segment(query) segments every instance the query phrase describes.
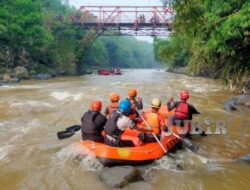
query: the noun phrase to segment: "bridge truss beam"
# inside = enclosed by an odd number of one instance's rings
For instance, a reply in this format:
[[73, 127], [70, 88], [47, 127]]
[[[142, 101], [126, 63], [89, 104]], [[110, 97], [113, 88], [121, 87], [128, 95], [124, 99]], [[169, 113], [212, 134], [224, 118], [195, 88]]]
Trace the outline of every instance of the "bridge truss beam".
[[172, 25], [173, 11], [172, 7], [168, 6], [164, 7], [158, 6], [81, 6], [78, 15], [70, 18], [72, 21], [84, 29], [90, 29], [98, 31], [104, 35], [116, 35], [151, 36], [166, 36], [170, 34], [172, 29]]

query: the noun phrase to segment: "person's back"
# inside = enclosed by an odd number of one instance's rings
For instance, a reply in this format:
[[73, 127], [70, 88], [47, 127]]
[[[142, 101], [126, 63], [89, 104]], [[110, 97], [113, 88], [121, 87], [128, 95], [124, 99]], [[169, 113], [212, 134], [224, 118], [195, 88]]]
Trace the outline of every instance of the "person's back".
[[111, 115], [113, 111], [118, 110], [118, 107], [119, 97], [120, 99], [119, 94], [115, 93], [111, 93], [109, 97], [111, 102], [111, 103], [106, 107], [105, 112], [104, 112], [107, 117], [111, 117], [109, 116]]
[[129, 97], [128, 100], [130, 101], [131, 105], [130, 117], [133, 119], [136, 118], [138, 118], [139, 114], [138, 116], [137, 110], [142, 110], [143, 108], [142, 98], [139, 97], [137, 101], [136, 97], [137, 95], [137, 90], [135, 89], [130, 89], [128, 93]]
[[105, 145], [106, 144], [112, 146], [123, 146], [121, 145], [122, 143], [121, 136], [124, 130], [129, 127], [132, 128], [133, 128], [135, 124], [133, 122], [128, 116], [128, 114], [130, 111], [131, 104], [130, 103], [128, 100], [124, 100], [119, 103], [119, 108], [111, 114], [110, 118], [108, 119], [104, 128], [106, 135], [104, 138]]
[[82, 136], [82, 140], [90, 140], [98, 142], [103, 142], [103, 137], [101, 133], [102, 133], [105, 124], [107, 119], [106, 118], [104, 115], [102, 115], [100, 111], [101, 111], [102, 105], [101, 101], [93, 101], [91, 104], [91, 110], [87, 111], [83, 116], [81, 119], [82, 123], [81, 128]]
[[146, 113], [142, 116], [144, 116], [146, 121], [151, 128], [152, 126], [152, 132], [157, 135], [160, 134], [160, 126], [159, 115], [155, 112], [151, 112], [153, 111]]
[[[147, 125], [151, 127], [151, 129], [150, 129], [145, 126], [142, 130], [138, 128], [135, 129], [137, 129], [140, 131], [146, 132], [145, 133], [145, 138], [144, 142], [155, 142], [156, 140], [152, 133], [154, 133], [159, 139], [160, 137], [161, 130], [167, 131], [167, 129], [164, 118], [162, 118], [162, 117], [158, 112], [161, 106], [161, 100], [157, 98], [154, 98], [151, 103], [151, 109], [150, 111], [143, 114], [142, 116], [145, 120], [147, 122], [143, 125]], [[144, 122], [142, 121], [141, 121], [142, 123]]]
[[175, 124], [177, 120], [181, 122], [181, 126], [183, 126], [185, 120], [192, 120], [192, 115], [195, 114], [199, 114], [199, 113], [195, 108], [195, 107], [187, 103], [188, 98], [189, 100], [189, 95], [188, 91], [185, 90], [180, 92], [180, 98], [181, 100], [176, 102], [170, 101], [167, 103], [168, 109], [168, 111], [175, 109], [175, 113], [173, 119]]

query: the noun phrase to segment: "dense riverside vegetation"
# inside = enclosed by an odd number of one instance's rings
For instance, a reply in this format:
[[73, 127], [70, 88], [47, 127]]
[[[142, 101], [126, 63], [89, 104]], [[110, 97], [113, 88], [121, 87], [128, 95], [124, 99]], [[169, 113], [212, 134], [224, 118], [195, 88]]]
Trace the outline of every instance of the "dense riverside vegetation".
[[172, 69], [179, 67], [183, 67], [187, 66], [187, 72], [192, 75], [198, 75], [224, 79], [230, 86], [240, 85], [249, 80], [250, 66], [250, 1], [248, 0], [191, 0], [174, 0], [173, 3], [175, 14], [173, 25], [173, 35], [169, 38], [165, 40], [161, 39], [155, 39], [154, 44], [155, 55], [157, 59], [165, 63]]
[[12, 69], [18, 66], [24, 67], [33, 73], [49, 73], [53, 75], [65, 75], [80, 74], [84, 73], [86, 69], [93, 67], [126, 67], [131, 68], [146, 67], [150, 67], [154, 66], [153, 48], [151, 44], [145, 42], [139, 41], [132, 37], [103, 37], [99, 38], [90, 46], [91, 43], [95, 37], [89, 32], [83, 30], [72, 24], [71, 20], [69, 19], [71, 15], [75, 15], [76, 9], [70, 6], [62, 0], [0, 0], [0, 74], [11, 72]]

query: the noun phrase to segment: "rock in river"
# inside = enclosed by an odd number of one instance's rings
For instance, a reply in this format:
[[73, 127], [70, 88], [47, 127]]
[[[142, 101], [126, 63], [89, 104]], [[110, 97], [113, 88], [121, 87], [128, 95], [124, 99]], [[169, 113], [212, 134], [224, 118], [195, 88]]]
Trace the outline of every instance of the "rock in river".
[[130, 166], [116, 166], [118, 167], [104, 168], [100, 175], [101, 180], [111, 187], [121, 188], [129, 184], [130, 183], [143, 180], [143, 179], [138, 169], [134, 167]]
[[39, 80], [47, 80], [51, 78], [52, 77], [51, 74], [48, 73], [44, 74], [40, 74], [42, 73], [38, 74], [37, 73], [36, 78]]
[[250, 163], [250, 154], [243, 156], [239, 158], [239, 161], [244, 161], [242, 162]]
[[242, 105], [240, 106], [245, 106], [249, 107], [250, 105], [250, 94], [246, 94], [242, 95], [236, 96], [224, 102], [224, 109], [227, 111], [237, 110], [237, 106]]

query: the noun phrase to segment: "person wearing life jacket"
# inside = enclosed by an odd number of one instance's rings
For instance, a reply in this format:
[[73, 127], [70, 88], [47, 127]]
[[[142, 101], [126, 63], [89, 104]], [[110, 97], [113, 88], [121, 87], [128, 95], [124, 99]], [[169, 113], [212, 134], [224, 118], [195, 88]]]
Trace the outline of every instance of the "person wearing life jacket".
[[192, 120], [192, 115], [195, 114], [199, 114], [201, 113], [197, 111], [195, 107], [187, 103], [187, 101], [189, 98], [189, 92], [186, 90], [184, 90], [180, 92], [180, 101], [174, 102], [172, 97], [168, 103], [167, 102], [168, 111], [175, 109], [175, 113], [173, 117], [173, 124], [176, 124], [177, 119], [179, 122], [180, 120], [180, 126], [184, 126], [184, 121], [187, 120]]
[[110, 115], [111, 115], [113, 111], [118, 109], [118, 105], [119, 99], [120, 99], [119, 94], [115, 93], [111, 93], [109, 97], [111, 102], [106, 108], [104, 114], [105, 112], [106, 117], [110, 117]]
[[106, 124], [107, 118], [101, 113], [102, 107], [102, 102], [97, 100], [91, 103], [91, 110], [89, 110], [85, 113], [81, 119], [82, 125], [81, 123], [82, 140], [91, 140], [97, 142], [103, 142], [104, 140], [102, 134], [101, 134], [104, 128], [105, 122]]
[[123, 146], [122, 143], [121, 136], [124, 130], [129, 127], [129, 128], [133, 129], [134, 128], [136, 124], [129, 118], [129, 114], [131, 109], [131, 104], [129, 100], [123, 100], [119, 103], [118, 110], [113, 111], [106, 123], [104, 130], [106, 133], [104, 140], [105, 144], [106, 144], [110, 146], [115, 146], [115, 147], [119, 146]]
[[152, 134], [153, 133], [159, 138], [160, 138], [161, 130], [167, 131], [168, 129], [166, 125], [165, 120], [158, 112], [161, 106], [161, 100], [157, 98], [154, 98], [151, 103], [151, 110], [148, 112], [142, 114], [142, 116], [146, 122], [151, 128], [151, 129], [148, 128], [142, 119], [139, 119], [139, 122], [144, 126], [142, 130], [138, 127], [134, 128], [137, 129], [137, 130], [145, 132], [144, 141], [145, 142], [155, 142], [156, 140]]
[[142, 98], [140, 97], [138, 97], [138, 101], [136, 98], [137, 94], [137, 90], [135, 89], [130, 89], [128, 92], [129, 98], [128, 98], [131, 104], [130, 118], [135, 119], [133, 118], [138, 118], [139, 116], [136, 110], [136, 109], [138, 110], [142, 110], [143, 108]]

